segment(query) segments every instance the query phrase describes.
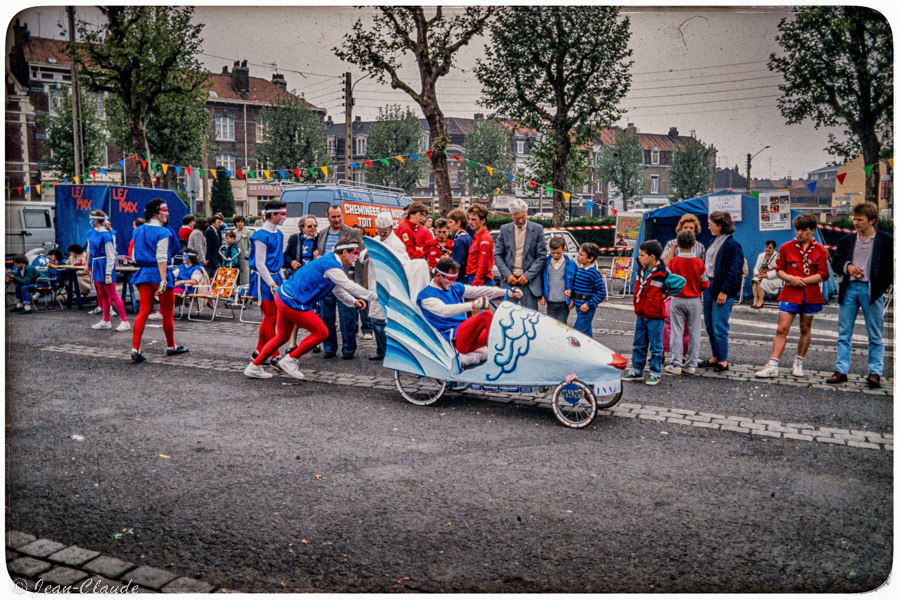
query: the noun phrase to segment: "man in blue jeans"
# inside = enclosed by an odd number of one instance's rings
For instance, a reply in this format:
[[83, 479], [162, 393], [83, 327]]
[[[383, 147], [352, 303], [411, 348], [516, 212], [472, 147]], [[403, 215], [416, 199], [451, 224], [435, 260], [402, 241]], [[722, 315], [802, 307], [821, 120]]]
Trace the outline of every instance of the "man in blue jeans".
[[[328, 293], [320, 303], [320, 315], [328, 330], [328, 337], [323, 343], [323, 358], [328, 359], [335, 357], [337, 352], [337, 331], [335, 325], [336, 312], [339, 318], [342, 341], [342, 359], [353, 359], [357, 348], [356, 338], [358, 323], [358, 309], [339, 303], [333, 293]], [[340, 237], [350, 237], [359, 242], [360, 252], [362, 248], [362, 238], [359, 231], [344, 224], [341, 204], [328, 206], [327, 213], [329, 227], [318, 233], [316, 246], [320, 257], [329, 255]], [[361, 268], [351, 273], [346, 269], [344, 271], [358, 284], [363, 274]], [[361, 285], [365, 285], [367, 281], [363, 280]]]
[[853, 223], [856, 233], [844, 237], [839, 243], [833, 262], [833, 270], [844, 275], [839, 288], [839, 314], [836, 371], [825, 383], [836, 384], [847, 382], [851, 359], [851, 339], [858, 311], [862, 309], [868, 337], [868, 386], [872, 389], [880, 388], [884, 359], [883, 327], [884, 293], [892, 285], [893, 265], [893, 236], [875, 229], [878, 213], [877, 206], [869, 201], [852, 207], [851, 211]]

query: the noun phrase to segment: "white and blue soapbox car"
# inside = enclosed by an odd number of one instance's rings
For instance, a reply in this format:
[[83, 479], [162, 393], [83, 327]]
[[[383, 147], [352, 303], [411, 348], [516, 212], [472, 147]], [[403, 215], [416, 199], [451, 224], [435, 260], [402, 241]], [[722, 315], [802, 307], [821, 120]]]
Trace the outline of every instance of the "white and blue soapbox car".
[[622, 395], [621, 377], [627, 364], [626, 359], [595, 340], [539, 312], [505, 301], [496, 309], [488, 337], [488, 356], [485, 362], [462, 368], [455, 348], [425, 319], [414, 300], [427, 281], [425, 260], [403, 261], [389, 248], [376, 239], [367, 238], [365, 242], [371, 262], [376, 270], [377, 295], [386, 317], [387, 346], [383, 366], [395, 370], [395, 382], [403, 397], [414, 404], [427, 405], [434, 403], [447, 391], [456, 392], [465, 390], [498, 391], [528, 394], [552, 391], [551, 404], [556, 417], [567, 426], [578, 428], [589, 425], [600, 408], [608, 408], [617, 403]]

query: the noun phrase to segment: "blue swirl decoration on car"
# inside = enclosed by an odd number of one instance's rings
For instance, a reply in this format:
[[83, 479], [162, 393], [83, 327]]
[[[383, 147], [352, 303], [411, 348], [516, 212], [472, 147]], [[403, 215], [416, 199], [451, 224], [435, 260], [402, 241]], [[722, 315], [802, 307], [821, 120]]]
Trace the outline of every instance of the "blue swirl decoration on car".
[[495, 353], [492, 362], [501, 369], [497, 374], [487, 375], [487, 380], [494, 381], [500, 378], [504, 374], [515, 371], [519, 358], [528, 353], [532, 342], [536, 337], [536, 326], [541, 317], [541, 313], [516, 305], [512, 305], [509, 312], [499, 320], [501, 338], [494, 347]]

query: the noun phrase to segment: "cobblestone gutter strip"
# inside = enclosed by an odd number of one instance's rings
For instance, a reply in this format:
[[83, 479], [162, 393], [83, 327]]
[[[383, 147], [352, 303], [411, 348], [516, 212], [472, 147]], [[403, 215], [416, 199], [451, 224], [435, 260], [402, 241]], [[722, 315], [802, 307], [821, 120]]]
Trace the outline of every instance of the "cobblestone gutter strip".
[[[789, 440], [833, 444], [865, 449], [893, 451], [893, 434], [817, 426], [806, 423], [791, 423], [740, 416], [731, 416], [673, 408], [622, 402], [608, 410], [599, 410], [598, 415], [641, 419], [677, 425]], [[353, 375], [304, 368], [305, 381], [388, 390], [396, 389], [393, 377], [376, 377]], [[151, 356], [147, 356], [147, 362], [151, 363], [235, 373], [243, 370], [246, 364], [233, 361], [193, 358], [187, 365], [181, 357]], [[130, 361], [130, 352], [75, 344], [62, 344], [45, 347], [43, 351], [126, 361]], [[495, 401], [520, 404], [550, 404], [549, 393], [515, 394], [500, 392], [476, 392]], [[733, 374], [726, 377], [711, 372], [702, 376], [739, 380], [758, 383], [792, 385], [785, 380], [795, 378], [787, 376], [767, 380], [753, 378], [752, 367], [745, 367], [746, 373], [734, 367], [728, 371]], [[839, 387], [804, 383], [801, 387], [820, 387], [833, 390], [859, 392], [857, 385]], [[289, 381], [295, 381], [286, 375], [276, 374]], [[879, 393], [885, 390], [871, 390]]]
[[140, 566], [73, 545], [69, 546], [49, 539], [37, 539], [32, 535], [16, 531], [6, 531], [6, 562], [15, 592], [21, 593], [26, 590], [32, 592], [69, 593], [74, 592], [98, 594], [120, 593], [208, 593], [221, 590], [210, 584], [153, 567]]

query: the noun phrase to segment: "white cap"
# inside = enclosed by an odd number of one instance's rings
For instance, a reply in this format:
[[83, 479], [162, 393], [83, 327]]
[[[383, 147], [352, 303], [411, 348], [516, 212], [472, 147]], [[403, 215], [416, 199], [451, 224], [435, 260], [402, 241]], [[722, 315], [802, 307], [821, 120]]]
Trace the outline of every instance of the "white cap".
[[375, 227], [378, 229], [382, 229], [393, 228], [393, 218], [389, 212], [381, 212], [376, 216], [375, 221]]

